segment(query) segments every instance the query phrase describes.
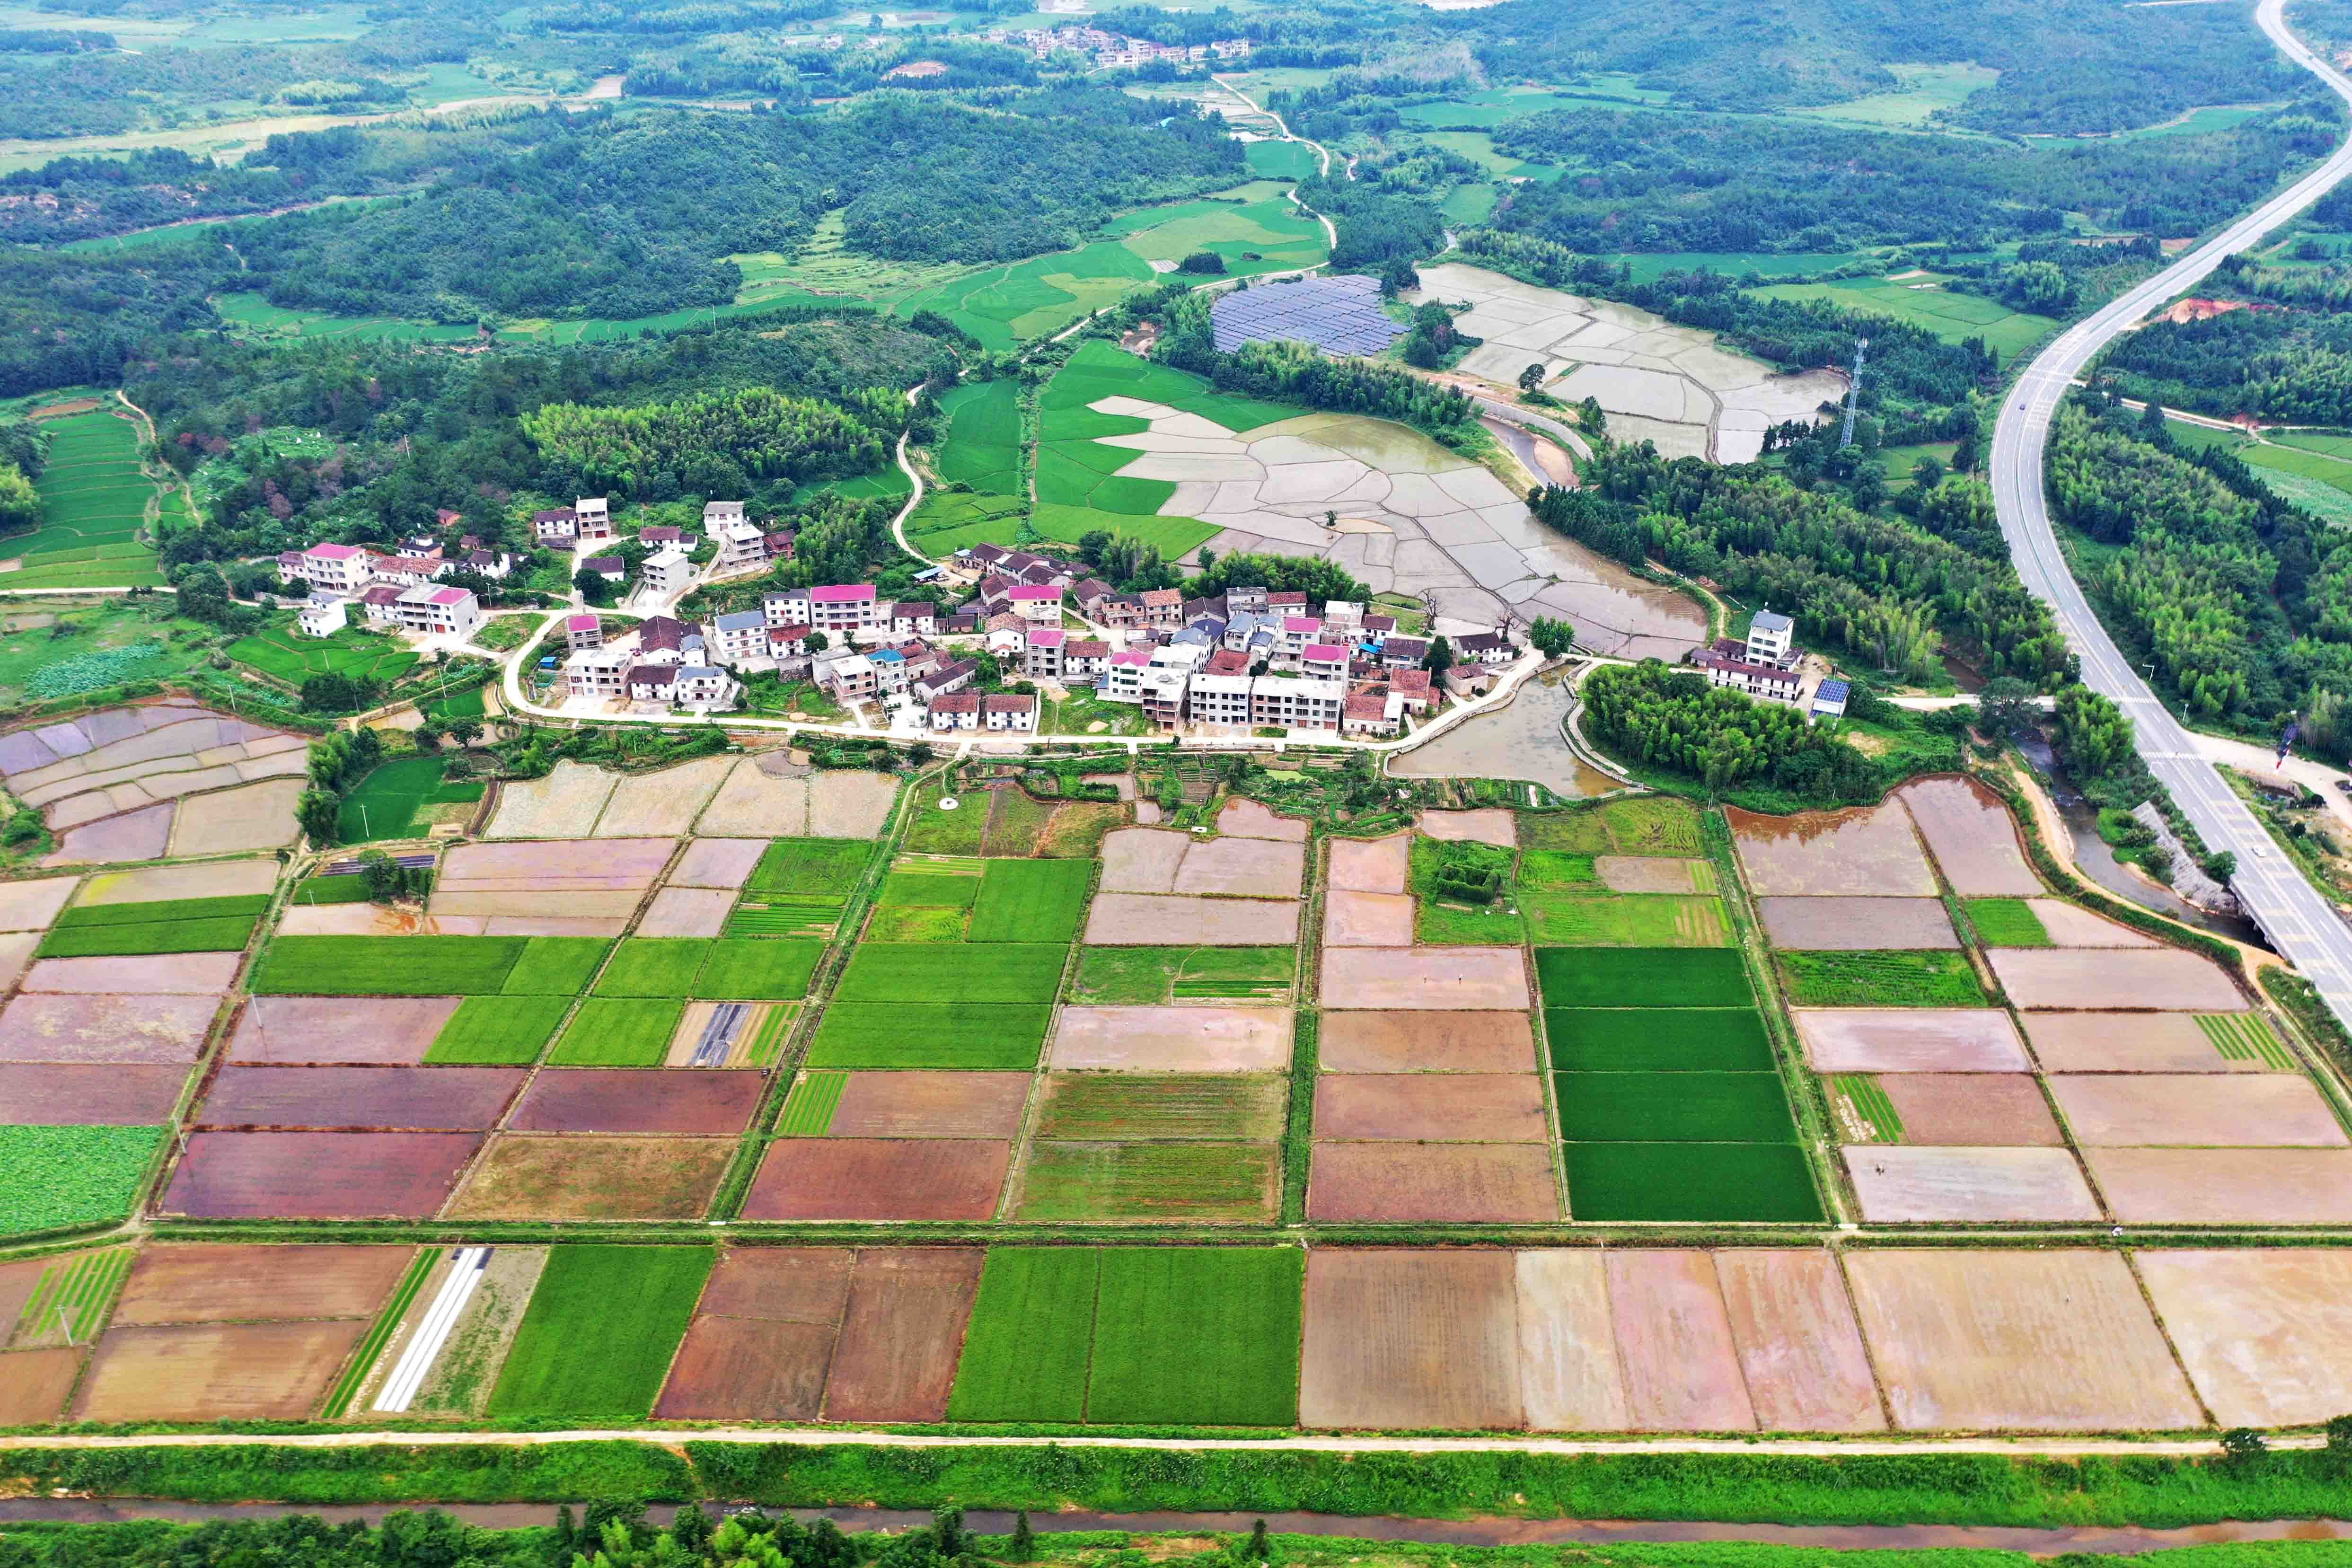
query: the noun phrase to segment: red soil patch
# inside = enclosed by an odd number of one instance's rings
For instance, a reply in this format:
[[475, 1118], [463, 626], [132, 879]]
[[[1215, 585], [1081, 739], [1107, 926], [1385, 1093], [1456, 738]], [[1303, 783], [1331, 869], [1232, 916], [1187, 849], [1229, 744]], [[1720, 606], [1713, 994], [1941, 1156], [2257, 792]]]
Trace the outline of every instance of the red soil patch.
[[191, 1121], [195, 1126], [465, 1131], [492, 1128], [529, 1075], [527, 1069], [481, 1067], [280, 1066], [230, 1065], [222, 1068], [207, 1099]]
[[701, 1134], [740, 1134], [758, 1106], [764, 1086], [760, 1075], [677, 1069], [548, 1068], [537, 1074], [509, 1125], [518, 1131]]
[[238, 1419], [298, 1420], [309, 1415], [370, 1324], [364, 1319], [345, 1321], [112, 1329], [101, 1339], [76, 1402], [75, 1419], [101, 1422], [142, 1421], [214, 1422]]
[[85, 1354], [83, 1348], [61, 1347], [0, 1354], [0, 1426], [29, 1426], [50, 1423], [60, 1417]]
[[1326, 1072], [1350, 1073], [1460, 1072], [1468, 1073], [1517, 1073], [1535, 1070], [1536, 1059], [1532, 1028], [1524, 1013], [1432, 1011], [1428, 1012], [1334, 1012], [1323, 1016], [1318, 1062]]
[[823, 1414], [834, 1421], [932, 1422], [942, 1420], [983, 1258], [981, 1247], [866, 1249], [858, 1254]]
[[116, 1326], [154, 1326], [214, 1321], [373, 1318], [415, 1255], [406, 1246], [186, 1244], [158, 1243], [143, 1249], [128, 1275], [111, 1322]]
[[660, 1419], [808, 1421], [817, 1418], [838, 1331], [833, 1324], [772, 1321], [748, 1318], [704, 1316], [694, 1319], [681, 1345], [654, 1414]]
[[77, 994], [219, 994], [228, 991], [243, 956], [240, 952], [197, 952], [190, 953], [44, 959], [35, 963], [22, 985], [25, 991]]
[[1561, 1216], [1548, 1144], [1317, 1143], [1307, 1205], [1308, 1219], [1318, 1222], [1412, 1223], [1529, 1223], [1556, 1221]]
[[2061, 1146], [2065, 1141], [2033, 1076], [2022, 1074], [1888, 1074], [1878, 1079], [1902, 1121], [1904, 1142], [1914, 1144], [1968, 1146]]
[[187, 1138], [186, 1152], [159, 1207], [164, 1213], [218, 1218], [427, 1218], [443, 1205], [459, 1173], [481, 1144], [479, 1136], [467, 1133], [401, 1133], [199, 1131]]
[[133, 1065], [0, 1064], [0, 1123], [69, 1125], [155, 1125], [170, 1121], [187, 1073], [182, 1065]]
[[1314, 1134], [1320, 1139], [1495, 1142], [1545, 1142], [1548, 1138], [1542, 1082], [1536, 1074], [1363, 1075], [1324, 1073], [1315, 1084]]
[[1010, 1164], [1009, 1141], [835, 1139], [782, 1139], [772, 1143], [746, 1203], [742, 1217], [756, 1220], [987, 1220], [992, 1215]]
[[837, 1323], [845, 1305], [856, 1253], [846, 1247], [730, 1247], [711, 1273], [699, 1307], [701, 1313], [784, 1321]]
[[828, 1131], [835, 1137], [901, 1138], [1013, 1138], [1017, 1132], [1032, 1075], [1012, 1072], [900, 1071], [852, 1073], [847, 1080]]
[[458, 998], [342, 998], [267, 995], [248, 998], [231, 1032], [226, 1053], [229, 1060], [293, 1064], [322, 1062], [408, 1065], [419, 1063], [460, 1003]]

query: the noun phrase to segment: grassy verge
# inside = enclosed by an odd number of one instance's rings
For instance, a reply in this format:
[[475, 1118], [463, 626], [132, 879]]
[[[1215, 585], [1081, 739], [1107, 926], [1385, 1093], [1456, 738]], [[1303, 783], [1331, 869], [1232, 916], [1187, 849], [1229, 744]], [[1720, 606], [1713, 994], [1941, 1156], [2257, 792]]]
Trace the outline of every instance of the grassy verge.
[[1822, 1458], [1747, 1454], [1339, 1453], [1269, 1448], [1186, 1450], [1049, 1447], [684, 1444], [684, 1457], [653, 1445], [605, 1440], [526, 1447], [415, 1445], [316, 1449], [268, 1446], [13, 1450], [0, 1456], [0, 1476], [12, 1490], [58, 1488], [101, 1496], [331, 1503], [713, 1498], [781, 1507], [926, 1507], [949, 1500], [976, 1509], [1300, 1510], [1360, 1516], [1659, 1519], [1788, 1523], [2185, 1526], [2231, 1520], [2342, 1517], [2352, 1501], [2352, 1483], [2326, 1452], [2275, 1453], [2247, 1464], [2150, 1456], [2069, 1459], [1938, 1453]]

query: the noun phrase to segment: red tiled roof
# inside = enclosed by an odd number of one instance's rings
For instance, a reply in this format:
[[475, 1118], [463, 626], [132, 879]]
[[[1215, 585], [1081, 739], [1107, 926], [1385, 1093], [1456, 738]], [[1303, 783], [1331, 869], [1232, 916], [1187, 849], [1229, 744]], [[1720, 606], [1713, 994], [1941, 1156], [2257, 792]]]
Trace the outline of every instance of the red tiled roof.
[[935, 711], [961, 712], [978, 711], [980, 701], [979, 695], [969, 691], [957, 691], [940, 695], [933, 699], [929, 706]]
[[1034, 710], [1037, 700], [1034, 695], [1009, 693], [991, 693], [980, 699], [982, 712], [1021, 712]]

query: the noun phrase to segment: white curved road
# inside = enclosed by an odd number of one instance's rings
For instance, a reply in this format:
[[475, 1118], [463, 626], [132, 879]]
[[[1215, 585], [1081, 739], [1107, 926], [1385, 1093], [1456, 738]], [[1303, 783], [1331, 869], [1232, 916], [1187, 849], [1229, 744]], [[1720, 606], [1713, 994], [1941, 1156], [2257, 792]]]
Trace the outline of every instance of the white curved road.
[[[2240, 868], [2233, 885], [2243, 905], [2278, 949], [2317, 985], [2338, 1017], [2352, 1024], [2352, 932], [2273, 842], [2201, 753], [2198, 742], [2163, 706], [2102, 627], [2061, 554], [2045, 504], [2043, 448], [2055, 409], [2076, 376], [2118, 332], [2210, 273], [2224, 257], [2247, 248], [2352, 174], [2352, 141], [2312, 172], [2154, 277], [2063, 333], [2023, 372], [1997, 420], [1990, 468], [2000, 523], [2025, 585], [2050, 605], [2081, 661], [2084, 682], [2122, 706], [2134, 721], [2141, 753], [2211, 848], [2234, 851]], [[2352, 105], [2352, 82], [2305, 47], [2284, 25], [2284, 0], [2261, 0], [2257, 22], [2285, 54]]]

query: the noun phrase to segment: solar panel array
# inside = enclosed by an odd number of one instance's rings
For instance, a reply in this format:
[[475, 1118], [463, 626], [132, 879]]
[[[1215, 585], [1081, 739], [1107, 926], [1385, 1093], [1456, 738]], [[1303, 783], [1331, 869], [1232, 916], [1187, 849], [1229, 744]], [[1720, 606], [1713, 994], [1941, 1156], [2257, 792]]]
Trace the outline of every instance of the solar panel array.
[[1379, 354], [1410, 330], [1381, 310], [1377, 279], [1358, 276], [1300, 279], [1234, 290], [1218, 297], [1212, 308], [1215, 346], [1219, 352], [1231, 352], [1245, 342], [1284, 340], [1304, 341], [1328, 353], [1341, 355]]

